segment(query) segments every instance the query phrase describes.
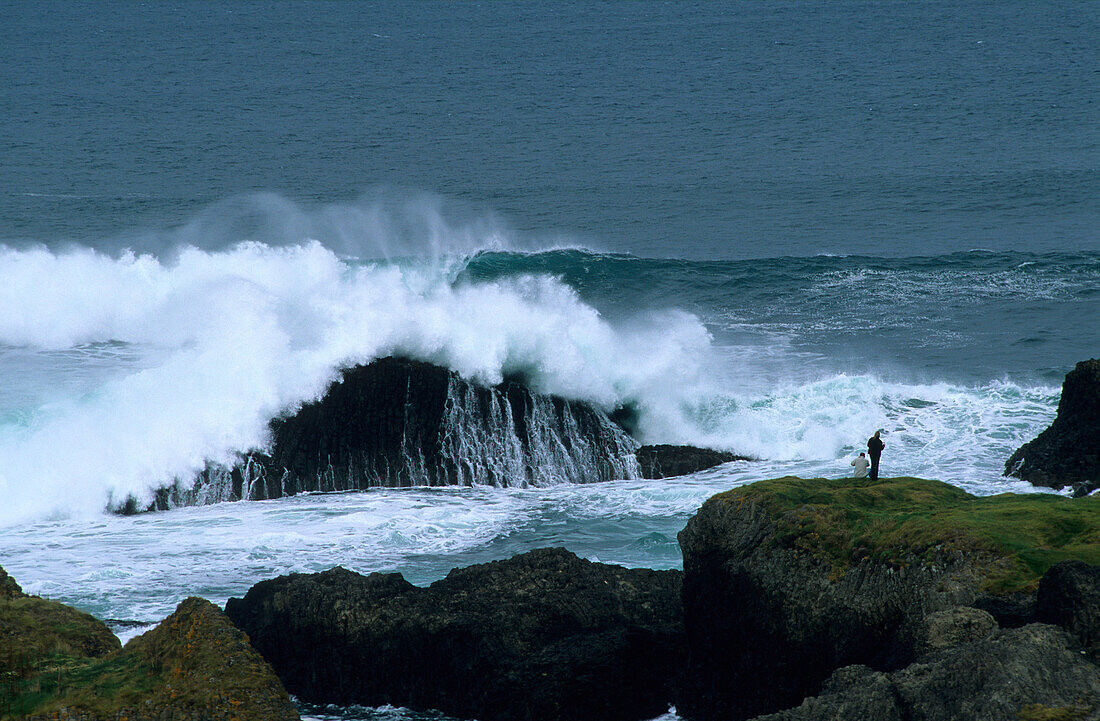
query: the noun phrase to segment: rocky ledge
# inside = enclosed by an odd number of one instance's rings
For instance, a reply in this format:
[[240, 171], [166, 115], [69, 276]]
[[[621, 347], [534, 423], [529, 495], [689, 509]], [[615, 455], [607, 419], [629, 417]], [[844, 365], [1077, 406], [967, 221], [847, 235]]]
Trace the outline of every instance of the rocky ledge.
[[103, 623], [90, 616], [56, 602], [26, 595], [0, 568], [0, 719], [25, 719], [31, 721], [91, 721], [123, 719], [130, 721], [247, 721], [255, 719], [291, 721], [300, 717], [271, 668], [218, 608], [201, 598], [186, 599], [163, 623], [121, 648], [118, 640]]
[[1034, 484], [1059, 489], [1068, 486], [1074, 487], [1075, 495], [1085, 495], [1100, 487], [1100, 359], [1081, 361], [1065, 378], [1056, 417], [1053, 423], [1038, 436], [1015, 451], [1005, 464], [1005, 475], [1015, 476]]
[[479, 720], [610, 721], [654, 718], [665, 711], [681, 658], [680, 572], [631, 569], [585, 561], [563, 549], [542, 549], [501, 561], [459, 569], [427, 588], [414, 587], [397, 574], [359, 575], [338, 567], [320, 574], [286, 576], [255, 585], [243, 599], [230, 599], [225, 612], [246, 632], [292, 693], [304, 700], [324, 703], [403, 706], [415, 709], [435, 709], [451, 715]]
[[[1086, 708], [1084, 714], [1064, 718], [1093, 718], [1100, 713], [1100, 672], [1086, 653], [1094, 642], [1100, 605], [1095, 566], [1051, 566], [1068, 558], [1100, 563], [1100, 499], [1074, 500], [1052, 495], [975, 497], [946, 484], [916, 479], [838, 480], [785, 478], [753, 484], [709, 499], [679, 536], [685, 568], [683, 599], [687, 660], [677, 703], [681, 715], [692, 720], [745, 719], [771, 713], [771, 719], [986, 719], [1063, 718], [1025, 715], [1049, 710]], [[1017, 665], [1003, 664], [1020, 653]]]

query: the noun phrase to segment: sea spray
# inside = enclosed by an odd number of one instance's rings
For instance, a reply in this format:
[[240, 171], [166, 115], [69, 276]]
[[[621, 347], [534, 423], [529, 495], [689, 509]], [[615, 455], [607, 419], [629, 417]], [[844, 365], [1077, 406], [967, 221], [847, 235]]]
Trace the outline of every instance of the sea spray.
[[134, 497], [140, 506], [152, 502], [154, 490], [175, 478], [189, 478], [212, 462], [230, 465], [234, 452], [268, 445], [268, 420], [318, 397], [340, 368], [394, 354], [435, 362], [489, 386], [521, 373], [536, 390], [589, 401], [609, 411], [625, 398], [644, 405], [647, 397], [693, 381], [705, 369], [710, 334], [689, 314], [638, 315], [633, 324], [615, 328], [560, 281], [548, 276], [523, 276], [486, 282], [460, 282], [391, 264], [346, 262], [318, 242], [276, 248], [248, 242], [217, 253], [184, 248], [172, 262], [130, 253], [115, 258], [85, 248], [54, 252], [41, 248], [0, 250], [0, 274], [11, 280], [0, 292], [0, 345], [61, 350], [91, 343], [120, 343], [144, 358], [137, 368], [123, 368], [82, 393], [19, 410], [27, 420], [0, 428], [0, 489], [9, 501], [1, 515], [6, 523], [56, 513], [98, 513], [110, 499]]
[[[155, 507], [159, 509], [235, 500], [273, 499], [310, 491], [333, 492], [381, 487], [478, 485], [539, 486], [639, 478], [638, 443], [592, 404], [536, 393], [512, 380], [491, 388], [468, 382], [452, 371], [434, 365], [386, 357], [361, 367], [346, 369], [320, 400], [303, 406], [294, 414], [273, 420], [271, 450], [246, 453], [231, 467], [212, 462], [194, 478], [178, 479], [173, 485], [157, 489]], [[136, 499], [128, 498], [113, 507], [129, 512], [143, 510]]]

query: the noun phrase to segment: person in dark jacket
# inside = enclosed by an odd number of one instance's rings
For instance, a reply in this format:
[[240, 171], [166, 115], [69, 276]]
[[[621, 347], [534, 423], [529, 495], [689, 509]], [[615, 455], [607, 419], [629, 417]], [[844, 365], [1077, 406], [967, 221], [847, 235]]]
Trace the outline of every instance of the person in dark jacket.
[[880, 457], [883, 449], [885, 445], [880, 438], [880, 431], [876, 430], [873, 436], [869, 439], [867, 444], [868, 452], [871, 462], [870, 469], [870, 479], [874, 481], [878, 480]]

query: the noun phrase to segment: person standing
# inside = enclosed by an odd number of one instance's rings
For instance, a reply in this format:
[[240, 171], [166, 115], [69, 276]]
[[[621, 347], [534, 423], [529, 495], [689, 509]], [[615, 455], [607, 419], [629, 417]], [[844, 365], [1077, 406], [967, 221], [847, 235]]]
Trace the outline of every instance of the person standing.
[[866, 478], [868, 473], [868, 468], [870, 464], [866, 457], [865, 453], [861, 452], [858, 457], [851, 462], [851, 464], [854, 468], [853, 476], [856, 478]]
[[883, 449], [885, 445], [880, 438], [881, 431], [877, 430], [869, 440], [867, 444], [870, 461], [870, 478], [874, 481], [878, 480], [880, 457]]

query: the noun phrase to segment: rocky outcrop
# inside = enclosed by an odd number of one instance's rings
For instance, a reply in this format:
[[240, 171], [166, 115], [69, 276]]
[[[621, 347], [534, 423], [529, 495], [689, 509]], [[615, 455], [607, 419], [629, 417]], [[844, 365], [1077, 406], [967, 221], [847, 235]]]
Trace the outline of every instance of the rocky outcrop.
[[650, 445], [639, 448], [636, 454], [642, 478], [653, 479], [686, 475], [708, 469], [727, 462], [751, 460], [750, 458], [726, 452], [689, 446], [669, 445]]
[[[956, 610], [982, 601], [997, 611], [993, 598], [1016, 593], [1005, 609], [1006, 616], [1039, 612], [1019, 597], [1038, 583], [1034, 554], [1024, 560], [1016, 553], [1039, 548], [1043, 558], [1078, 552], [1094, 557], [1098, 519], [1077, 501], [1058, 497], [974, 497], [948, 485], [914, 478], [878, 481], [777, 479], [754, 484], [709, 499], [678, 536], [684, 556], [685, 641], [688, 653], [683, 686], [676, 704], [681, 715], [692, 720], [743, 719], [791, 708], [822, 692], [822, 684], [839, 668], [860, 664], [883, 674], [898, 672], [944, 648], [996, 628], [993, 617], [981, 610]], [[1083, 580], [1073, 584], [1073, 598], [1091, 598]], [[1096, 609], [1092, 600], [1054, 605]], [[1092, 623], [1087, 612], [1074, 614], [1084, 629]]]
[[244, 721], [259, 719], [274, 721], [299, 719], [299, 715], [278, 678], [240, 630], [234, 626], [220, 609], [204, 599], [192, 597], [181, 602], [175, 612], [153, 629], [129, 642], [117, 660], [121, 664], [152, 669], [160, 683], [141, 699], [117, 698], [100, 717], [170, 721], [198, 718], [210, 721]]
[[513, 380], [489, 388], [466, 380], [454, 372], [428, 363], [394, 358], [384, 358], [344, 370], [321, 398], [271, 422], [271, 452], [250, 451], [231, 467], [211, 463], [195, 479], [160, 489], [151, 505], [128, 498], [115, 509], [124, 513], [235, 500], [271, 499], [307, 491], [347, 491], [382, 486], [492, 485], [500, 486], [584, 483], [645, 477], [658, 478], [689, 473], [741, 458], [731, 454], [683, 446], [642, 446], [622, 426], [594, 404], [534, 392]]
[[819, 695], [809, 698], [795, 708], [759, 717], [755, 721], [963, 721], [1020, 721], [1046, 719], [1100, 719], [1100, 670], [1081, 656], [1078, 645], [1064, 630], [1050, 625], [1034, 624], [1017, 629], [995, 630], [942, 650], [930, 659], [890, 673], [876, 671], [862, 664], [839, 669], [826, 681]]
[[[300, 717], [273, 671], [218, 608], [201, 598], [186, 599], [165, 622], [120, 649], [118, 639], [97, 619], [59, 603], [35, 597], [15, 594], [0, 598], [0, 718], [17, 718], [32, 721], [103, 721], [121, 719], [132, 721], [248, 721], [252, 719], [291, 721]], [[8, 577], [0, 569], [0, 583]]]
[[1006, 463], [1005, 475], [1015, 476], [1034, 484], [1058, 489], [1073, 485], [1076, 494], [1083, 495], [1100, 487], [1100, 358], [1080, 362], [1065, 378], [1056, 418], [1051, 426], [1013, 453]]
[[1079, 561], [1066, 561], [1053, 566], [1041, 580], [1036, 594], [1034, 619], [1038, 621], [1058, 625], [1072, 633], [1094, 659], [1100, 659], [1100, 566], [1087, 564]]
[[541, 549], [506, 560], [459, 569], [427, 588], [414, 587], [397, 574], [374, 574], [365, 577], [337, 567], [321, 574], [287, 576], [257, 584], [241, 599], [231, 599], [225, 610], [278, 672], [289, 690], [303, 700], [337, 704], [396, 705], [488, 721], [507, 720], [560, 721], [648, 719], [665, 712], [670, 694], [669, 684], [680, 664], [680, 572], [635, 570], [585, 561], [562, 549]]
[[24, 596], [22, 589], [16, 581], [0, 566], [0, 600], [7, 600]]
[[544, 485], [561, 482], [580, 483], [639, 477], [635, 441], [601, 410], [587, 403], [534, 393], [515, 381], [488, 388], [466, 381], [452, 371], [426, 363], [388, 357], [343, 371], [322, 398], [271, 422], [271, 453], [251, 452], [232, 468], [211, 465], [189, 485], [178, 484], [159, 493], [155, 508], [244, 499], [269, 499], [309, 491], [347, 491], [379, 486], [450, 485]]
[[15, 581], [0, 567], [0, 717], [20, 708], [17, 703], [27, 689], [39, 687], [41, 674], [64, 664], [83, 664], [105, 657], [121, 648], [119, 641], [104, 624], [87, 614], [57, 602], [24, 594]]

